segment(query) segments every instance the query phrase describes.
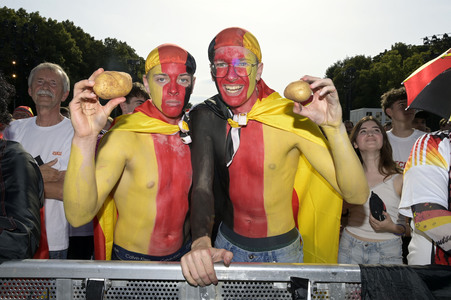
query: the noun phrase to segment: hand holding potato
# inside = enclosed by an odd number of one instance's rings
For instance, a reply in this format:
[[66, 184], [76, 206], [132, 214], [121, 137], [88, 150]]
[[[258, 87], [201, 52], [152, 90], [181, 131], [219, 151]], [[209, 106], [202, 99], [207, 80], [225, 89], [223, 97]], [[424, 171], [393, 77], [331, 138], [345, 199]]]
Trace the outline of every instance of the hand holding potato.
[[125, 96], [131, 91], [132, 87], [132, 80], [131, 76], [127, 73], [123, 72], [111, 71], [106, 71], [98, 75], [95, 79], [95, 85], [92, 87], [97, 96], [103, 99], [111, 99]]
[[309, 76], [305, 76], [300, 79], [309, 84], [309, 85], [313, 91], [313, 97], [311, 97], [311, 102], [307, 107], [297, 102], [294, 103], [293, 111], [303, 116], [307, 117], [318, 125], [336, 128], [340, 127], [342, 123], [342, 110], [337, 91], [331, 79], [325, 78], [326, 79]]
[[98, 69], [88, 79], [77, 82], [74, 87], [74, 97], [69, 106], [71, 113], [71, 121], [75, 131], [74, 134], [75, 137], [86, 138], [96, 140], [98, 133], [102, 130], [106, 123], [108, 117], [114, 108], [120, 103], [125, 101], [125, 97], [119, 97], [113, 98], [103, 106], [99, 103], [98, 96], [94, 91], [94, 87], [97, 83], [97, 78], [105, 73], [102, 69]]

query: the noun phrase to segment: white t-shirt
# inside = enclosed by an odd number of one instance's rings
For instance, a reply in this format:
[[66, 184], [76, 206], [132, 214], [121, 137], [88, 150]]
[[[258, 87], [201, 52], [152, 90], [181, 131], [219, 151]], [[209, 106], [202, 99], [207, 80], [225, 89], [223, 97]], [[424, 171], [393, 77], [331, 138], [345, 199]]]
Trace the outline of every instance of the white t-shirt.
[[[36, 117], [22, 119], [11, 122], [10, 126], [5, 130], [4, 135], [7, 140], [12, 140], [21, 143], [25, 150], [31, 154], [35, 159], [39, 156], [43, 163], [47, 163], [56, 158], [58, 159], [57, 163], [51, 167], [61, 171], [67, 170], [68, 161], [70, 155], [71, 143], [74, 131], [71, 123], [69, 119], [65, 118], [61, 122], [54, 126], [44, 127], [36, 125]], [[69, 225], [65, 217], [63, 202], [55, 199], [45, 199], [45, 213], [46, 229], [49, 251], [57, 251], [67, 249], [69, 241]]]
[[[388, 232], [375, 232], [369, 222], [369, 217], [370, 211], [369, 200], [362, 205], [352, 205], [349, 210], [348, 222], [346, 228], [350, 232], [361, 237], [380, 240], [388, 240], [400, 237]], [[398, 207], [400, 202], [400, 198], [396, 193], [394, 186], [394, 179], [397, 177], [402, 175], [395, 175], [383, 182], [378, 184], [370, 189], [370, 191], [376, 193], [381, 198], [385, 205], [387, 212], [394, 223], [398, 223]]]
[[394, 135], [391, 130], [387, 132], [387, 135], [392, 148], [393, 159], [402, 170], [404, 169], [406, 162], [409, 157], [412, 148], [417, 139], [425, 133], [414, 128], [414, 132], [408, 137], [399, 137]]
[[[449, 182], [450, 154], [451, 149], [449, 133], [435, 132], [423, 136], [416, 142], [410, 158], [406, 165], [404, 176], [404, 181], [402, 195], [399, 210], [401, 214], [411, 218], [414, 217], [410, 206], [423, 203], [433, 203], [438, 204], [448, 209]], [[409, 245], [409, 254], [407, 257], [409, 265], [424, 265], [432, 263], [431, 257], [433, 246], [430, 238], [422, 232], [416, 229], [412, 222], [413, 227], [412, 239]]]

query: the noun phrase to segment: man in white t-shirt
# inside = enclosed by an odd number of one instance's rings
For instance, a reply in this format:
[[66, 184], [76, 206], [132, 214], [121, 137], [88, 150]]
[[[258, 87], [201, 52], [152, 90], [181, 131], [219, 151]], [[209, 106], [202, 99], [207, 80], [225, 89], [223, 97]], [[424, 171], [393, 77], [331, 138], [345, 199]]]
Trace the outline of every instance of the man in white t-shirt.
[[405, 164], [410, 154], [410, 152], [416, 140], [426, 132], [424, 132], [413, 128], [413, 120], [415, 116], [415, 110], [411, 109], [407, 109], [407, 95], [404, 87], [397, 89], [392, 89], [381, 96], [381, 105], [385, 113], [392, 120], [392, 129], [386, 132], [393, 150], [393, 159], [397, 164], [400, 169], [404, 170]]
[[70, 153], [73, 130], [70, 120], [60, 115], [60, 104], [67, 99], [70, 88], [69, 78], [62, 68], [58, 65], [50, 63], [42, 63], [31, 71], [28, 80], [28, 92], [36, 106], [37, 116], [30, 118], [13, 121], [5, 131], [5, 138], [21, 143], [27, 152], [33, 156], [39, 165], [44, 180], [45, 198], [44, 208], [45, 214], [45, 225], [49, 250], [49, 258], [60, 259], [66, 259], [69, 241], [69, 225], [65, 217], [63, 202], [63, 191], [64, 177]]
[[[392, 89], [381, 96], [381, 106], [387, 116], [391, 119], [392, 125], [391, 130], [387, 131], [387, 135], [392, 148], [393, 159], [401, 170], [404, 170], [405, 166], [410, 154], [412, 148], [417, 139], [425, 133], [414, 128], [413, 127], [413, 121], [415, 117], [415, 110], [411, 109], [407, 109], [407, 95], [404, 87], [396, 89]], [[407, 247], [410, 241], [410, 233], [411, 229], [406, 231], [406, 234], [403, 238], [403, 257], [406, 258], [407, 254]], [[406, 226], [408, 229], [410, 226]]]

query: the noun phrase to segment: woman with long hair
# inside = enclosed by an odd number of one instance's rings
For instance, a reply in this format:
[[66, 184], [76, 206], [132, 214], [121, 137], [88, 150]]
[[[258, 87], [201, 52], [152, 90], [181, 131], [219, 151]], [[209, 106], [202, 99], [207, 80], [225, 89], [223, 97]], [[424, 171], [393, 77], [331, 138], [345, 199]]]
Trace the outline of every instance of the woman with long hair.
[[[360, 120], [353, 129], [350, 136], [351, 141], [363, 166], [370, 189], [370, 197], [364, 205], [349, 205], [349, 214], [347, 224], [341, 235], [338, 258], [338, 263], [355, 264], [402, 264], [402, 246], [401, 235], [405, 234], [406, 228], [398, 212], [398, 208], [402, 187], [402, 175], [392, 158], [392, 150], [385, 131], [383, 127], [378, 120], [371, 116], [367, 116]], [[397, 224], [392, 220], [398, 220]]]

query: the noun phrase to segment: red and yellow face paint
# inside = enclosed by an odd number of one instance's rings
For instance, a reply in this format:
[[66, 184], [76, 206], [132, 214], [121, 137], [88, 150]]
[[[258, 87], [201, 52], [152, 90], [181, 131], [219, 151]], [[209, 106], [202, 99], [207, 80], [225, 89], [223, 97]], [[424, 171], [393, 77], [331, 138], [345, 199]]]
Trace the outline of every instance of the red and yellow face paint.
[[151, 51], [147, 58], [145, 67], [147, 76], [147, 82], [150, 95], [154, 104], [166, 117], [173, 118], [179, 117], [182, 113], [184, 108], [188, 102], [192, 92], [194, 76], [196, 65], [194, 59], [187, 51], [175, 45], [169, 44], [164, 44]]
[[184, 108], [188, 102], [192, 89], [192, 76], [186, 72], [186, 67], [184, 64], [172, 63], [158, 65], [150, 70], [147, 77], [149, 90], [154, 104], [165, 116], [172, 118], [179, 117], [182, 113]]
[[[252, 52], [245, 48], [237, 46], [227, 46], [216, 49], [215, 53], [214, 64], [223, 63], [228, 65], [228, 70], [224, 77], [216, 77], [215, 81], [218, 89], [224, 101], [231, 107], [237, 107], [243, 105], [251, 96], [255, 90], [258, 75], [256, 57]], [[249, 66], [246, 76], [238, 75], [234, 67], [241, 63], [247, 63]]]
[[[215, 83], [224, 101], [231, 107], [238, 107], [242, 105], [251, 97], [255, 90], [256, 82], [260, 79], [261, 69], [261, 62], [262, 56], [259, 44], [254, 35], [242, 28], [232, 27], [221, 31], [212, 41], [209, 46], [208, 53], [211, 64], [222, 62], [229, 64], [228, 74], [224, 77], [216, 77]], [[247, 76], [239, 76], [235, 71], [233, 67], [237, 64], [238, 60], [252, 65]]]

